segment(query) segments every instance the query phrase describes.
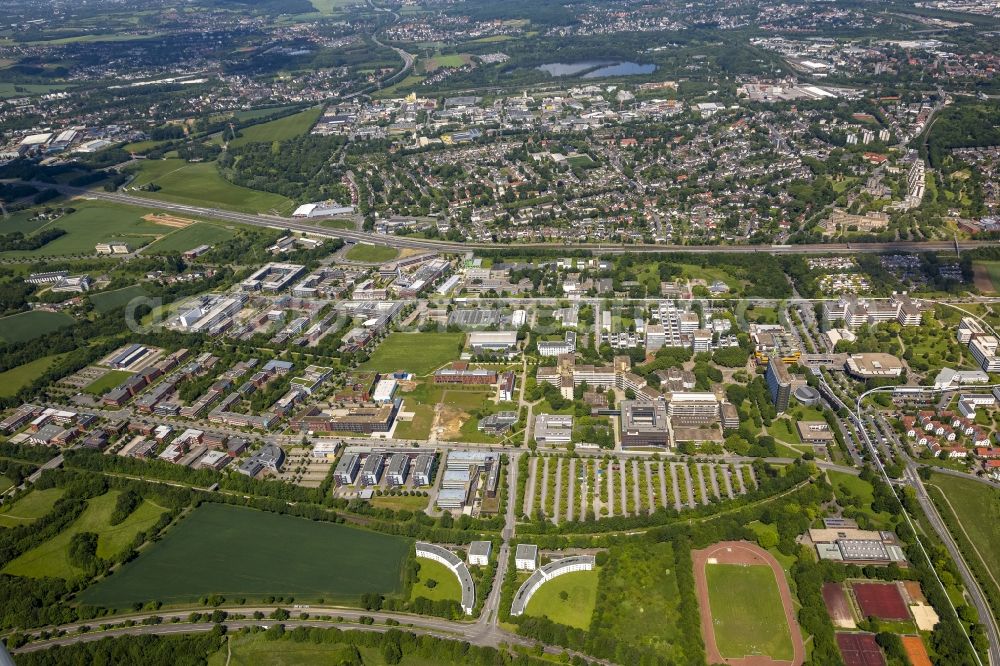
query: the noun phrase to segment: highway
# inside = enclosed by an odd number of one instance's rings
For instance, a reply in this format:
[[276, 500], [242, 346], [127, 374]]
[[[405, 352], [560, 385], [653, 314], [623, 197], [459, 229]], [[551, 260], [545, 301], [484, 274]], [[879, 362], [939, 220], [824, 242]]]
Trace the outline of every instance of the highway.
[[843, 243], [788, 245], [664, 245], [585, 243], [562, 245], [547, 243], [503, 244], [495, 243], [466, 243], [378, 234], [354, 230], [332, 229], [295, 218], [288, 218], [275, 215], [255, 214], [171, 202], [120, 192], [111, 193], [97, 190], [88, 190], [50, 183], [32, 182], [35, 187], [55, 189], [64, 195], [164, 210], [178, 215], [221, 220], [274, 229], [286, 229], [322, 237], [337, 237], [353, 243], [361, 242], [393, 247], [445, 252], [463, 252], [479, 249], [522, 249], [541, 248], [553, 250], [585, 250], [594, 254], [653, 253], [677, 252], [684, 253], [738, 253], [801, 254], [832, 252], [869, 253], [890, 252], [962, 251], [995, 244], [990, 241], [955, 241], [951, 240], [886, 242], [880, 243]]

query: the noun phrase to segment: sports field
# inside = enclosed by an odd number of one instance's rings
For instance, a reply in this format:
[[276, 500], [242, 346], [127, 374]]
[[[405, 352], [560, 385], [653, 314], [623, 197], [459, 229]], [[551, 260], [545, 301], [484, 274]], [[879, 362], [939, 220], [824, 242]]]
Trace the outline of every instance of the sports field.
[[0, 510], [0, 527], [15, 527], [31, 523], [45, 515], [51, 510], [56, 502], [63, 495], [63, 490], [59, 488], [49, 488], [42, 490], [34, 490], [18, 499], [14, 504], [6, 505]]
[[7, 397], [12, 396], [38, 378], [60, 359], [62, 355], [53, 355], [40, 358], [31, 362], [0, 373], [0, 397]]
[[0, 339], [6, 342], [15, 343], [31, 340], [64, 327], [73, 325], [75, 321], [72, 317], [64, 313], [37, 310], [0, 318]]
[[706, 569], [710, 603], [716, 642], [723, 658], [738, 658], [750, 655], [767, 655], [777, 660], [792, 661], [793, 649], [774, 573], [770, 567], [761, 565], [721, 564], [707, 564]]
[[525, 610], [526, 615], [539, 617], [544, 616], [557, 623], [585, 630], [589, 629], [596, 601], [599, 574], [597, 570], [572, 572], [555, 578], [541, 586], [531, 598]]
[[[143, 162], [132, 185], [137, 186], [154, 183], [162, 189], [155, 192], [136, 191], [131, 193], [148, 198], [179, 203], [220, 208], [244, 212], [267, 212], [290, 213], [294, 207], [293, 201], [279, 195], [240, 187], [225, 180], [218, 171], [214, 162], [188, 163], [179, 159], [149, 160]], [[170, 230], [162, 226], [165, 232]]]
[[[455, 574], [444, 565], [436, 561], [425, 558], [417, 558], [420, 568], [417, 582], [412, 586], [411, 599], [422, 597], [432, 600], [448, 600], [461, 601], [461, 586]], [[435, 581], [431, 586], [430, 581]]]
[[215, 245], [231, 238], [235, 235], [234, 231], [222, 225], [199, 222], [173, 232], [147, 247], [143, 251], [143, 255], [162, 254], [174, 252], [182, 253], [202, 245]]
[[322, 111], [322, 107], [313, 107], [292, 115], [256, 125], [240, 130], [241, 135], [229, 143], [230, 147], [236, 147], [255, 142], [270, 142], [287, 140], [308, 133], [319, 118]]
[[101, 396], [127, 379], [132, 373], [120, 370], [111, 370], [84, 388], [84, 392], [97, 396]]
[[349, 248], [345, 255], [346, 259], [354, 261], [379, 263], [389, 261], [396, 259], [398, 252], [396, 249], [390, 247], [373, 245], [362, 243], [358, 243]]
[[153, 526], [165, 510], [145, 500], [124, 522], [114, 526], [109, 525], [119, 491], [110, 491], [105, 494], [88, 500], [86, 509], [70, 526], [51, 539], [28, 551], [12, 561], [3, 569], [3, 573], [37, 578], [44, 577], [70, 578], [83, 572], [69, 562], [69, 545], [73, 536], [80, 532], [93, 532], [99, 534], [97, 552], [98, 557], [106, 558], [118, 554], [128, 547], [137, 535]]
[[464, 341], [464, 333], [409, 333], [393, 332], [375, 350], [368, 361], [362, 365], [362, 369], [381, 372], [406, 371], [422, 376], [459, 357], [461, 345]]
[[133, 299], [138, 297], [147, 295], [147, 293], [141, 285], [134, 285], [115, 290], [98, 293], [90, 295], [89, 297], [96, 310], [101, 313], [105, 313], [127, 304]]
[[854, 583], [852, 589], [858, 606], [863, 617], [875, 617], [886, 620], [906, 620], [910, 619], [909, 611], [897, 585], [893, 583]]
[[269, 595], [292, 595], [304, 601], [322, 598], [327, 602], [355, 603], [363, 592], [398, 593], [402, 586], [402, 570], [412, 542], [408, 539], [354, 529], [346, 526], [208, 502], [199, 507], [138, 558], [125, 565], [118, 572], [81, 593], [82, 603], [120, 609], [138, 600], [157, 600], [167, 603], [190, 602], [208, 594], [257, 598]]

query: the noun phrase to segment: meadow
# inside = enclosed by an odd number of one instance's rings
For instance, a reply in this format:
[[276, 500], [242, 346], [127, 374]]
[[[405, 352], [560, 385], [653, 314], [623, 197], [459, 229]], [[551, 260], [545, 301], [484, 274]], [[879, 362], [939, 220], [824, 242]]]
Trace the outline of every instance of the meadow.
[[[321, 643], [286, 640], [268, 640], [264, 633], [253, 634], [232, 634], [226, 645], [208, 658], [208, 666], [257, 666], [264, 663], [273, 666], [325, 666], [362, 663], [366, 666], [387, 666], [380, 649], [364, 646], [355, 647], [344, 643]], [[413, 654], [404, 654], [397, 666], [440, 666], [440, 659]]]
[[769, 566], [748, 566], [736, 564], [708, 564], [706, 572], [716, 643], [722, 656], [728, 658], [738, 658], [748, 655], [767, 655], [778, 661], [792, 661], [793, 648], [774, 574]]
[[249, 143], [282, 141], [306, 134], [318, 120], [322, 111], [322, 107], [312, 107], [301, 112], [239, 130], [241, 135], [228, 143], [232, 147], [238, 147]]
[[[599, 572], [595, 570], [574, 572], [557, 577], [542, 585], [531, 598], [525, 611], [528, 616], [544, 616], [557, 623], [585, 630], [589, 629], [592, 615], [595, 607], [599, 577]], [[566, 598], [561, 597], [565, 592]]]
[[85, 590], [79, 598], [84, 603], [113, 608], [124, 608], [139, 600], [157, 600], [167, 603], [191, 602], [210, 594], [256, 598], [272, 595], [292, 595], [303, 600], [323, 599], [327, 603], [356, 603], [364, 592], [395, 594], [402, 589], [402, 572], [408, 552], [412, 549], [410, 540], [307, 519], [259, 511], [243, 507], [206, 503], [193, 511], [149, 549], [108, 578]]
[[236, 233], [230, 228], [217, 224], [198, 222], [169, 234], [142, 250], [144, 255], [175, 253], [182, 253], [202, 245], [215, 245], [233, 237]]
[[345, 255], [346, 259], [354, 261], [379, 263], [395, 260], [399, 252], [394, 248], [378, 245], [379, 246], [362, 243], [358, 243], [349, 248]]
[[60, 359], [62, 355], [53, 355], [40, 358], [31, 362], [0, 373], [0, 397], [7, 397], [15, 395], [23, 388], [41, 376]]
[[28, 251], [4, 252], [1, 256], [26, 257], [48, 257], [72, 255], [93, 255], [97, 244], [107, 242], [125, 242], [133, 249], [152, 242], [171, 230], [167, 227], [141, 219], [151, 211], [145, 208], [92, 201], [72, 201], [75, 212], [48, 223], [43, 227], [63, 229], [67, 233], [36, 250]]
[[290, 213], [294, 208], [294, 202], [282, 196], [237, 186], [224, 179], [213, 162], [189, 163], [179, 159], [149, 160], [142, 163], [130, 188], [154, 183], [162, 189], [155, 192], [139, 191], [133, 193], [152, 199], [192, 205], [213, 207], [244, 212], [276, 212], [280, 214]]
[[106, 558], [119, 554], [129, 546], [138, 534], [152, 527], [166, 509], [145, 501], [122, 523], [112, 526], [110, 520], [119, 492], [111, 491], [105, 494], [88, 500], [86, 509], [70, 526], [54, 537], [14, 559], [3, 569], [3, 573], [36, 578], [47, 577], [71, 578], [84, 572], [70, 563], [69, 548], [73, 535], [82, 532], [92, 532], [98, 534], [97, 557]]
[[14, 527], [32, 523], [51, 511], [56, 502], [63, 495], [63, 490], [59, 488], [50, 488], [42, 490], [34, 490], [23, 496], [14, 503], [4, 506], [0, 511], [0, 527]]
[[381, 342], [368, 361], [361, 366], [364, 370], [387, 372], [403, 370], [422, 376], [459, 357], [461, 345], [464, 341], [464, 333], [408, 333], [394, 332]]
[[0, 340], [10, 343], [17, 343], [31, 340], [68, 326], [72, 326], [76, 322], [73, 318], [65, 313], [36, 310], [0, 318]]

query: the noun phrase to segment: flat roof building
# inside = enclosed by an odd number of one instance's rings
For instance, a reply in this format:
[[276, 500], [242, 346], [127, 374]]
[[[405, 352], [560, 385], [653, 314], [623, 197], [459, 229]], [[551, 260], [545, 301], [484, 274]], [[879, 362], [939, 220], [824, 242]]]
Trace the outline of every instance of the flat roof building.
[[535, 419], [534, 430], [534, 439], [539, 444], [568, 444], [572, 440], [573, 426], [573, 415], [538, 414]]
[[642, 402], [631, 400], [625, 400], [620, 403], [620, 416], [619, 420], [620, 440], [623, 449], [642, 447], [655, 447], [666, 448], [669, 443], [668, 437], [667, 410], [666, 406], [662, 401]]

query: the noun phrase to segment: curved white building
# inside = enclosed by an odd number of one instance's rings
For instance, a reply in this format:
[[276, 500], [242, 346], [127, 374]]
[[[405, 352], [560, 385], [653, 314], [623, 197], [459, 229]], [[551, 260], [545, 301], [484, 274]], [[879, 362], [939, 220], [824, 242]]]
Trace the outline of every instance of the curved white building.
[[424, 542], [416, 542], [415, 547], [417, 557], [429, 559], [439, 562], [451, 570], [458, 578], [462, 591], [461, 607], [467, 615], [472, 615], [475, 604], [475, 593], [474, 582], [466, 564], [452, 552], [440, 546]]
[[595, 568], [595, 556], [581, 555], [563, 558], [549, 563], [536, 570], [522, 585], [517, 592], [512, 603], [511, 615], [516, 616], [523, 614], [528, 603], [536, 591], [544, 584], [552, 579], [561, 575], [577, 571], [589, 571]]

